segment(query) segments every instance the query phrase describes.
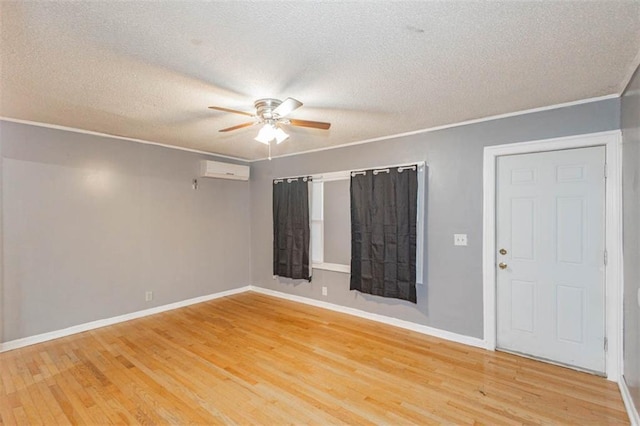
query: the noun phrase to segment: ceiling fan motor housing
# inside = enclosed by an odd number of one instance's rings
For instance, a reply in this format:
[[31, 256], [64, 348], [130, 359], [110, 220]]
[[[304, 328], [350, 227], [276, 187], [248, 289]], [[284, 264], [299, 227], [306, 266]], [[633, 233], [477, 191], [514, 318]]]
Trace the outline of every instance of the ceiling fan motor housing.
[[276, 99], [268, 98], [256, 100], [254, 104], [257, 112], [257, 116], [265, 120], [277, 119], [278, 117], [274, 116], [273, 111], [276, 108], [283, 102]]

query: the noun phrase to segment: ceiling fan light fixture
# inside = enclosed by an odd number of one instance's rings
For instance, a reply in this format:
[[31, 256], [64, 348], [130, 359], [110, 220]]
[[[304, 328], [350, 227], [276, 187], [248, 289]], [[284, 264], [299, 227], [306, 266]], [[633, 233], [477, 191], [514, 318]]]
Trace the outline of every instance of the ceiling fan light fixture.
[[277, 144], [279, 144], [283, 142], [289, 138], [289, 135], [280, 128], [277, 128], [275, 132], [275, 137]]
[[268, 145], [275, 137], [276, 130], [271, 123], [266, 123], [260, 130], [258, 134], [255, 139], [257, 141]]
[[257, 141], [268, 145], [271, 141], [276, 140], [277, 144], [279, 144], [289, 138], [289, 135], [281, 129], [277, 127], [272, 123], [265, 123], [258, 133], [255, 139]]

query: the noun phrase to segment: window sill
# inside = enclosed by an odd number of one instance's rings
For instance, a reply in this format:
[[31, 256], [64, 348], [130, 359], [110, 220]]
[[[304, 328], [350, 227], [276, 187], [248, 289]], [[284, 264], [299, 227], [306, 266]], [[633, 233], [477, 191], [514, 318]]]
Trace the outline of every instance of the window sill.
[[[329, 263], [312, 263], [312, 269], [317, 269], [330, 271], [348, 274], [350, 274], [350, 265], [339, 264]], [[423, 281], [416, 281], [416, 285], [420, 286], [423, 285]]]
[[318, 269], [330, 271], [343, 273], [350, 274], [350, 265], [339, 264], [329, 263], [314, 263], [312, 266], [313, 269]]

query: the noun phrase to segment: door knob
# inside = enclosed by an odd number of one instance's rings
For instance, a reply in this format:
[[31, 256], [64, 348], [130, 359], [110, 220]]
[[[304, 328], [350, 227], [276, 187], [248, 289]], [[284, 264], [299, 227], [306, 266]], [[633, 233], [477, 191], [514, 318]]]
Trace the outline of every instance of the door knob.
[[502, 262], [500, 262], [498, 266], [499, 266], [499, 268], [504, 270], [505, 269], [506, 269], [508, 265], [506, 263]]
[[507, 254], [507, 250], [503, 248], [502, 247], [499, 251], [499, 252], [501, 255], [505, 255]]

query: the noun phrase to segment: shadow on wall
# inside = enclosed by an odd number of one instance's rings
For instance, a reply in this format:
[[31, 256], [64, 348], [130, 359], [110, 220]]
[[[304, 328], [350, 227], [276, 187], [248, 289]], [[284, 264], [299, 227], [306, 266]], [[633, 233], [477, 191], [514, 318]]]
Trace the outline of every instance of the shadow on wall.
[[274, 280], [276, 280], [281, 284], [289, 286], [295, 288], [299, 286], [304, 284], [308, 285], [312, 282], [302, 279], [293, 279], [285, 277], [278, 276], [274, 276]]
[[[383, 297], [360, 292], [355, 290], [346, 289], [347, 297], [341, 290], [342, 296], [338, 296], [338, 301], [332, 298], [328, 300], [323, 299], [328, 296], [322, 294], [321, 288], [328, 285], [330, 293], [335, 294], [334, 280], [326, 280], [322, 274], [323, 271], [316, 271], [311, 282], [303, 280], [276, 276], [274, 280], [278, 284], [288, 288], [279, 290], [292, 294], [308, 298], [309, 297], [308, 290], [312, 293], [311, 298], [317, 300], [334, 304], [343, 305], [347, 298], [355, 303], [349, 303], [348, 306], [366, 311], [371, 312], [371, 305], [384, 306], [392, 308], [409, 309], [420, 313], [428, 317], [428, 305], [426, 302], [428, 295], [428, 287], [426, 283], [422, 285], [418, 284], [416, 288], [417, 294], [418, 304], [403, 300]], [[348, 287], [349, 280], [347, 275], [346, 283]]]
[[[394, 306], [405, 306], [414, 309], [416, 309], [428, 316], [428, 304], [415, 304], [411, 302], [399, 299], [391, 298], [387, 298], [380, 296], [373, 295], [353, 290], [351, 292], [355, 301], [360, 298], [369, 303], [375, 303], [379, 305]], [[417, 285], [416, 291], [417, 293], [417, 299], [423, 298], [427, 297], [426, 285]]]

